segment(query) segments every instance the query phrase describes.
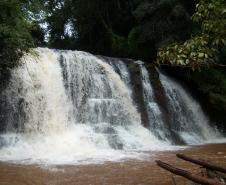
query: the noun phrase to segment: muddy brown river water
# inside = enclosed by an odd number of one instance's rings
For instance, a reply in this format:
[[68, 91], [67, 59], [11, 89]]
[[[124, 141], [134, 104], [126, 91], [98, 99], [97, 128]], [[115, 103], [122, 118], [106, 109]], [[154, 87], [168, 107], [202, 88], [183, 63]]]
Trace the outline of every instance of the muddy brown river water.
[[[116, 163], [107, 162], [103, 164], [95, 165], [67, 166], [63, 166], [47, 167], [45, 168], [33, 165], [18, 165], [6, 163], [0, 163], [0, 185], [172, 185], [172, 174], [161, 169], [155, 164], [155, 160], [160, 159], [176, 166], [190, 170], [198, 170], [199, 166], [180, 160], [175, 157], [175, 153], [183, 153], [193, 157], [202, 158], [220, 165], [226, 166], [226, 144], [208, 144], [210, 145], [199, 146], [195, 146], [184, 150], [163, 152], [157, 152], [150, 156], [150, 158], [145, 161], [140, 161], [136, 160]], [[181, 185], [187, 184], [183, 178], [174, 176], [176, 180]]]

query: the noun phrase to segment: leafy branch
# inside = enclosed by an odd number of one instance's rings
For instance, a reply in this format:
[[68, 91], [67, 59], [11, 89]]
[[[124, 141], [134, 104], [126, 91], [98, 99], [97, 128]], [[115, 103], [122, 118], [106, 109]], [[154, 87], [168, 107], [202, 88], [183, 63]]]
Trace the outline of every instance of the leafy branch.
[[193, 22], [197, 23], [201, 25], [201, 32], [197, 35], [191, 38], [183, 43], [174, 43], [166, 47], [158, 49], [156, 64], [164, 65], [179, 66], [192, 68], [194, 70], [199, 69], [204, 66], [216, 66], [226, 67], [226, 65], [218, 63], [218, 56], [219, 52], [226, 44], [226, 5], [224, 0], [201, 0], [196, 6], [195, 12], [192, 17]]

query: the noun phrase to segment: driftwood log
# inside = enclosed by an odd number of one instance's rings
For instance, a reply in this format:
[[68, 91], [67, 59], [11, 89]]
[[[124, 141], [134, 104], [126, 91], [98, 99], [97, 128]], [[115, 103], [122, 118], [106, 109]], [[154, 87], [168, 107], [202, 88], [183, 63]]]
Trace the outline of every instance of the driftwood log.
[[214, 171], [218, 171], [224, 173], [226, 173], [226, 168], [210, 163], [205, 161], [201, 159], [195, 159], [187, 156], [183, 154], [176, 154], [177, 157], [186, 161], [191, 162], [195, 164], [199, 165], [203, 167]]
[[157, 160], [156, 163], [162, 168], [173, 173], [174, 174], [184, 177], [196, 183], [204, 185], [225, 185], [224, 183], [214, 179], [210, 179], [206, 178], [193, 174], [192, 173], [182, 169], [174, 167], [170, 165], [159, 160]]

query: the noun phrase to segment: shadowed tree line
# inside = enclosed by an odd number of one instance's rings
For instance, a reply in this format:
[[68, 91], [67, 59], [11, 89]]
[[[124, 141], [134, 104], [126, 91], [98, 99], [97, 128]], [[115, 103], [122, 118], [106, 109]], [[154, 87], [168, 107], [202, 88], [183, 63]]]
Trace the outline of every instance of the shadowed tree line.
[[[76, 1], [69, 0], [49, 1], [46, 5], [51, 13], [46, 19], [49, 26], [49, 46], [55, 48], [66, 48], [77, 49], [77, 48], [99, 54], [111, 56], [130, 57], [142, 59], [149, 61], [154, 58], [157, 48], [163, 43], [171, 42], [176, 40], [187, 39], [192, 31], [192, 24], [190, 17], [194, 8], [195, 2], [183, 0], [111, 0], [107, 1], [101, 0], [74, 0]], [[70, 25], [70, 34], [64, 30]]]
[[[8, 61], [20, 58], [22, 50], [26, 52], [32, 47], [45, 45], [52, 48], [63, 49], [78, 49], [88, 51], [93, 53], [111, 56], [132, 57], [150, 61], [155, 58], [158, 47], [165, 43], [169, 43], [173, 41], [183, 40], [189, 37], [193, 29], [190, 17], [194, 9], [195, 2], [183, 0], [110, 0], [108, 1], [100, 0], [14, 0], [2, 0], [0, 3], [1, 10], [0, 15], [1, 56], [6, 59], [2, 64], [10, 63]], [[46, 28], [39, 27], [44, 24]], [[13, 55], [9, 54], [11, 51]]]

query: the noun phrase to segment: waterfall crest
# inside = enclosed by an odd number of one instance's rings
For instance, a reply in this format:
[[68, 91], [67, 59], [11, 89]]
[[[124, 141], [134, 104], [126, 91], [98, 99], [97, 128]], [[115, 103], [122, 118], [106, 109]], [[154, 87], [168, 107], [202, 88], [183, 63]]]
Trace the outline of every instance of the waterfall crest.
[[[8, 88], [2, 93], [0, 98], [4, 103], [4, 116], [1, 112], [5, 124], [0, 137], [0, 160], [7, 161], [18, 161], [34, 163], [51, 163], [58, 164], [88, 162], [97, 162], [105, 160], [117, 160], [127, 158], [140, 157], [144, 155], [143, 151], [164, 150], [175, 148], [171, 145], [171, 138], [168, 137], [170, 132], [175, 131], [188, 144], [200, 143], [208, 139], [216, 136], [199, 106], [178, 84], [162, 74], [160, 76], [161, 81], [168, 99], [168, 105], [172, 111], [172, 125], [170, 130], [164, 124], [163, 114], [155, 98], [148, 71], [142, 63], [131, 61], [130, 63], [117, 59], [98, 57], [85, 52], [77, 51], [61, 51], [42, 48], [36, 48], [37, 56], [30, 54], [23, 58], [23, 64], [12, 71], [12, 77]], [[136, 65], [141, 75], [139, 79], [142, 87], [141, 92], [145, 105], [143, 109], [147, 112], [149, 126], [145, 128], [142, 123], [140, 110], [134, 98], [134, 86], [131, 76], [136, 74], [132, 73], [130, 65]]]

